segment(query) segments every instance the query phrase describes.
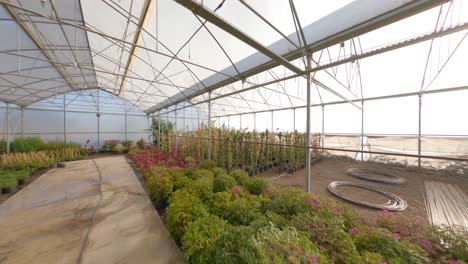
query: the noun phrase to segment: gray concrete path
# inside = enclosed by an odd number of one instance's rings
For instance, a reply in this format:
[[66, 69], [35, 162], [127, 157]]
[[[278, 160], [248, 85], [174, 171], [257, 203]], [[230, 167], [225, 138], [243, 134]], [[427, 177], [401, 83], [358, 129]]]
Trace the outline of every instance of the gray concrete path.
[[66, 168], [59, 168], [50, 170], [9, 199], [0, 205], [0, 263], [174, 263], [183, 263], [183, 257], [152, 205], [139, 181], [123, 156], [70, 162], [66, 163]]

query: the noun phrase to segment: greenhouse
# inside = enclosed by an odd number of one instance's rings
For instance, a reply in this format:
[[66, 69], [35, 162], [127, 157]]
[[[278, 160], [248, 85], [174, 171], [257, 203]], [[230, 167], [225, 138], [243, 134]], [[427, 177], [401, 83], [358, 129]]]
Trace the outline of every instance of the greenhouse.
[[468, 112], [468, 0], [336, 0], [330, 1], [280, 0], [0, 0], [0, 263], [398, 263], [468, 263], [468, 124], [465, 120]]

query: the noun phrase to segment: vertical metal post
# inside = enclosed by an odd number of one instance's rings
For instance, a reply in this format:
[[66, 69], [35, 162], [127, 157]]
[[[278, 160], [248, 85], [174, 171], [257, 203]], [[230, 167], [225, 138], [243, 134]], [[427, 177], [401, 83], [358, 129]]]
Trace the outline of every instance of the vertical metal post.
[[152, 113], [151, 116], [151, 123], [150, 121], [151, 129], [151, 138], [153, 139], [151, 145], [154, 145], [154, 142], [156, 138], [155, 137], [154, 123], [155, 121], [154, 117], [154, 113]]
[[6, 106], [6, 153], [9, 154], [10, 152], [10, 120], [9, 111], [10, 111], [9, 107], [9, 103], [7, 103]]
[[[321, 147], [324, 148], [325, 147], [324, 143], [325, 137], [325, 105], [322, 105], [322, 134], [321, 143]], [[323, 154], [324, 150], [322, 149], [321, 153], [323, 157]]]
[[231, 116], [228, 116], [228, 128], [229, 130], [231, 126], [230, 121]]
[[254, 113], [254, 129], [252, 130], [256, 131], [256, 113]]
[[21, 107], [21, 137], [24, 137], [24, 107]]
[[274, 126], [274, 111], [271, 111], [271, 130], [269, 131], [273, 132]]
[[200, 108], [197, 108], [197, 129], [200, 129]]
[[[175, 147], [178, 148], [178, 130], [177, 125], [178, 121], [177, 123], [178, 119], [177, 121], [178, 117], [177, 116], [177, 111], [176, 109], [174, 112], [175, 113], [175, 117], [174, 121], [175, 125], [174, 124], [175, 132]], [[177, 105], [176, 103], [175, 108], [177, 109]]]
[[422, 136], [422, 96], [423, 96], [421, 92], [419, 95], [419, 106], [418, 124], [418, 166], [420, 169], [421, 165], [421, 156], [422, 148], [421, 144], [422, 139], [421, 134]]
[[148, 112], [147, 117], [147, 140], [148, 144], [149, 144], [151, 140], [150, 136], [151, 138], [150, 133], [150, 115]]
[[296, 131], [296, 108], [293, 108], [293, 131]]
[[211, 160], [211, 103], [212, 105], [211, 98], [211, 90], [208, 94], [208, 145], [208, 160]]
[[364, 128], [364, 100], [361, 100], [361, 161], [364, 161]]
[[305, 186], [305, 191], [310, 193], [310, 176], [311, 154], [310, 150], [311, 136], [311, 84], [311, 67], [312, 55], [307, 53], [307, 71], [306, 75], [307, 79], [307, 101], [306, 112], [307, 110], [306, 117], [306, 138], [305, 147], [306, 159], [305, 182], [306, 188]]
[[239, 130], [242, 130], [242, 114], [240, 114], [239, 117]]
[[125, 131], [124, 129], [125, 133], [125, 138], [126, 142], [128, 140], [127, 129], [127, 103], [128, 102], [124, 101], [125, 106], [124, 107], [124, 117]]
[[99, 88], [97, 91], [97, 147], [101, 146], [100, 145], [100, 99]]
[[63, 134], [64, 138], [64, 143], [67, 143], [66, 122], [66, 93], [64, 93], [63, 96], [64, 96], [63, 99], [63, 124], [64, 128], [63, 126], [64, 136]]
[[160, 122], [161, 120], [160, 111], [158, 111], [158, 146], [156, 147], [160, 147], [161, 145], [161, 122]]

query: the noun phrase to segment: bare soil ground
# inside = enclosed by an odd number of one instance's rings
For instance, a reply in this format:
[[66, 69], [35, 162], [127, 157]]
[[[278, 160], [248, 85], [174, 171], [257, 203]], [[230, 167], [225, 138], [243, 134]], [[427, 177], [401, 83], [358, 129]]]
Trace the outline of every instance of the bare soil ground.
[[[407, 168], [367, 162], [361, 162], [344, 159], [332, 158], [325, 158], [311, 167], [311, 191], [313, 195], [328, 197], [346, 202], [332, 195], [327, 188], [332, 181], [350, 181], [368, 185], [392, 192], [408, 202], [408, 208], [402, 213], [411, 216], [419, 215], [427, 217], [423, 193], [423, 181], [436, 181], [451, 184], [458, 185], [461, 190], [468, 190], [468, 177], [451, 175], [442, 171], [438, 171], [423, 169]], [[374, 169], [398, 175], [406, 180], [405, 184], [396, 185], [366, 181], [349, 176], [346, 173], [349, 168], [361, 168]], [[293, 186], [305, 189], [305, 182], [304, 169], [291, 174], [280, 174], [278, 170], [274, 168], [259, 175], [270, 179], [272, 183], [284, 186]], [[364, 191], [360, 189], [348, 187], [341, 189], [344, 194], [371, 202], [380, 203], [387, 203], [386, 198], [372, 192]], [[367, 208], [352, 204], [352, 207], [362, 214], [371, 215], [377, 210]]]

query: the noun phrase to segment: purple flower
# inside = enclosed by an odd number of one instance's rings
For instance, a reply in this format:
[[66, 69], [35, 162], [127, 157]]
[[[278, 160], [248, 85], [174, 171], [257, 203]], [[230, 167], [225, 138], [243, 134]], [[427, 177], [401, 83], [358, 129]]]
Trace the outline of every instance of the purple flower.
[[354, 227], [350, 229], [349, 229], [348, 233], [352, 235], [355, 234], [359, 233], [360, 231], [358, 228]]
[[319, 203], [313, 199], [309, 197], [305, 197], [305, 201], [311, 205], [316, 209], [319, 209], [320, 207]]
[[379, 261], [379, 263], [377, 264], [389, 264], [385, 261]]
[[398, 240], [402, 237], [397, 233], [393, 233], [392, 237], [397, 240]]
[[314, 264], [318, 263], [318, 259], [317, 256], [313, 255], [311, 255], [310, 258], [311, 262]]

